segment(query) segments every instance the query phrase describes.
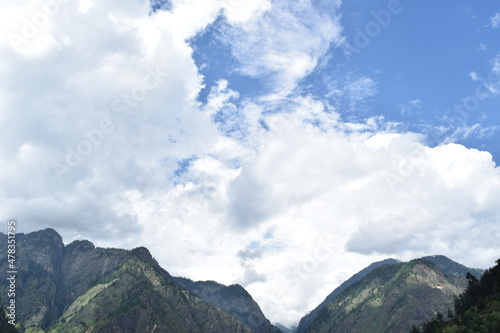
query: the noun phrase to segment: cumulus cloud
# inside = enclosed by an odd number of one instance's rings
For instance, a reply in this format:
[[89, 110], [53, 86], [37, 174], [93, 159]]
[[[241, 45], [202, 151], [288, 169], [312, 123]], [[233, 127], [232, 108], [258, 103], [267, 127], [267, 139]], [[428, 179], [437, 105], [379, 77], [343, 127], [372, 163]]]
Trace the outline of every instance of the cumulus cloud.
[[[409, 133], [400, 135], [384, 134], [349, 134], [333, 129], [325, 133], [305, 123], [301, 128], [290, 129], [294, 139], [286, 133], [278, 134], [256, 158], [260, 161], [248, 166], [252, 179], [262, 185], [259, 189], [252, 188], [254, 196], [241, 198], [241, 202], [250, 201], [249, 205], [256, 206], [262, 205], [274, 207], [267, 216], [262, 210], [260, 227], [263, 231], [273, 229], [272, 239], [265, 241], [274, 243], [258, 261], [259, 272], [264, 274], [268, 280], [277, 279], [282, 288], [278, 289], [271, 285], [252, 284], [247, 287], [273, 316], [293, 316], [293, 310], [280, 314], [279, 304], [293, 304], [292, 308], [299, 311], [307, 311], [306, 302], [300, 296], [303, 290], [322, 296], [322, 286], [334, 285], [339, 273], [335, 266], [347, 270], [344, 279], [354, 273], [353, 264], [338, 264], [347, 258], [359, 260], [358, 254], [373, 259], [391, 257], [406, 259], [432, 253], [443, 253], [473, 266], [478, 265], [477, 258], [489, 233], [498, 237], [500, 228], [494, 227], [499, 207], [493, 200], [499, 191], [499, 172], [490, 154], [452, 144], [430, 148], [422, 144], [419, 136]], [[275, 297], [272, 303], [267, 294]], [[329, 241], [320, 240], [328, 235]], [[277, 277], [284, 272], [285, 278]], [[245, 177], [245, 171], [239, 176]]]
[[[5, 140], [0, 153], [2, 159], [1, 186], [9, 190], [2, 193], [2, 215], [26, 220], [25, 228], [32, 229], [41, 221], [53, 224], [57, 229], [66, 224], [91, 238], [107, 238], [106, 234], [114, 225], [117, 232], [132, 235], [139, 229], [136, 220], [117, 208], [127, 201], [122, 192], [131, 190], [150, 191], [160, 184], [164, 174], [176, 165], [176, 159], [197, 151], [185, 150], [182, 145], [197, 146], [196, 139], [209, 140], [197, 147], [202, 150], [217, 133], [208, 116], [193, 117], [198, 111], [187, 102], [200, 90], [201, 82], [185, 39], [215, 18], [217, 10], [205, 12], [197, 21], [198, 26], [184, 22], [191, 30], [179, 30], [172, 25], [183, 12], [181, 8], [173, 12], [161, 12], [149, 17], [149, 4], [134, 2], [123, 4], [110, 0], [105, 3], [88, 2], [56, 4], [49, 10], [35, 2], [7, 7], [3, 14], [18, 18], [7, 20], [9, 34], [0, 43], [6, 57], [2, 60], [2, 93], [9, 98], [3, 100], [0, 127], [10, 140]], [[201, 134], [196, 138], [179, 141], [193, 132]], [[38, 39], [54, 41], [50, 44], [40, 44]], [[90, 26], [100, 27], [97, 35]]]

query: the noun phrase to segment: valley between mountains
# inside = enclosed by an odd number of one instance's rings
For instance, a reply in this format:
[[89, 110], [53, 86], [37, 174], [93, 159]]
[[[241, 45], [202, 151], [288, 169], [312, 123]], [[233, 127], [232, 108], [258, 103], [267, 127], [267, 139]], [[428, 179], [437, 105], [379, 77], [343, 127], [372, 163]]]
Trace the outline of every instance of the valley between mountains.
[[[96, 247], [89, 241], [83, 240], [64, 245], [62, 238], [54, 229], [17, 235], [16, 328], [5, 322], [9, 317], [1, 316], [0, 327], [5, 332], [50, 333], [110, 333], [147, 332], [254, 333], [387, 332], [408, 332], [419, 329], [438, 314], [452, 313], [458, 296], [466, 290], [472, 278], [479, 281], [484, 271], [468, 268], [443, 256], [429, 256], [406, 262], [390, 259], [372, 264], [351, 277], [328, 295], [323, 302], [300, 320], [296, 327], [288, 328], [268, 320], [250, 294], [240, 285], [226, 286], [213, 281], [192, 281], [186, 278], [173, 276], [160, 266], [145, 247], [128, 250]], [[2, 272], [8, 272], [6, 235], [0, 233], [0, 268]], [[5, 308], [9, 281], [3, 277], [0, 281], [0, 297]]]

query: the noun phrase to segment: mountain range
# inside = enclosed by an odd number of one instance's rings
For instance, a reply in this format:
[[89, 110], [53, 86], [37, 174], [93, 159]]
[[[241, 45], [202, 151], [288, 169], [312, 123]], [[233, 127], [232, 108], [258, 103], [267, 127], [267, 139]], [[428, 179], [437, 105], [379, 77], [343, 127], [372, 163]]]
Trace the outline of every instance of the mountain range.
[[[61, 237], [53, 228], [16, 236], [17, 246], [17, 308], [16, 319], [19, 331], [29, 333], [67, 333], [164, 332], [256, 333], [383, 332], [409, 332], [413, 326], [420, 327], [438, 313], [446, 313], [453, 305], [454, 297], [465, 290], [467, 283], [466, 274], [470, 273], [479, 279], [483, 271], [470, 269], [443, 256], [429, 256], [407, 262], [390, 259], [374, 263], [359, 272], [339, 286], [317, 307], [301, 319], [297, 328], [287, 328], [278, 324], [272, 325], [248, 292], [240, 285], [225, 286], [214, 281], [192, 281], [186, 278], [172, 276], [158, 264], [146, 248], [141, 247], [130, 250], [95, 247], [90, 241], [80, 240], [64, 245]], [[4, 272], [8, 271], [6, 235], [0, 233], [0, 269]], [[0, 295], [6, 295], [9, 281], [0, 279]]]
[[[17, 277], [17, 321], [22, 324], [21, 331], [54, 333], [59, 332], [77, 333], [90, 332], [114, 333], [119, 332], [192, 332], [249, 333], [253, 330], [241, 322], [232, 314], [206, 301], [187, 289], [181, 287], [168, 272], [161, 268], [146, 248], [142, 247], [130, 250], [96, 248], [90, 241], [77, 241], [65, 246], [60, 235], [51, 228], [36, 232], [17, 235]], [[0, 257], [2, 271], [7, 271], [7, 251], [3, 251]], [[273, 327], [265, 320], [260, 322], [263, 332], [273, 332]], [[3, 279], [0, 283], [1, 295], [6, 295], [8, 281]], [[244, 301], [248, 304], [253, 304], [250, 295], [246, 292], [236, 296], [249, 299]], [[257, 318], [263, 316], [258, 307], [252, 309], [252, 315]], [[1, 235], [0, 248], [6, 248], [5, 235]], [[227, 290], [238, 289], [242, 287], [228, 287]], [[234, 296], [229, 292], [228, 299]]]

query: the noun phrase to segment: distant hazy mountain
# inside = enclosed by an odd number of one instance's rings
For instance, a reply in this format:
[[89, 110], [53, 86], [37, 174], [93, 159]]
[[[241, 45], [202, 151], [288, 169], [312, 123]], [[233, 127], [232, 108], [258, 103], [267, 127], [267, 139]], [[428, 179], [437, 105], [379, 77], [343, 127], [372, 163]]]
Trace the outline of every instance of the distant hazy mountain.
[[277, 327], [284, 333], [294, 333], [298, 327], [294, 326], [290, 328], [286, 327], [285, 326], [280, 324], [276, 324]]
[[447, 314], [448, 309], [453, 307], [453, 297], [462, 292], [467, 284], [467, 279], [460, 273], [465, 271], [478, 272], [467, 268], [442, 256], [434, 256], [403, 263], [380, 266], [335, 296], [317, 315], [306, 332], [311, 333], [334, 332], [344, 332], [348, 333], [365, 332], [375, 333], [380, 332], [409, 332], [413, 325], [418, 326], [430, 319], [438, 312]]
[[[65, 247], [60, 236], [51, 228], [42, 231], [17, 235], [17, 292], [17, 321], [23, 323], [25, 327], [38, 327], [49, 333], [68, 333], [91, 332], [95, 333], [136, 332], [200, 332], [243, 333], [251, 331], [231, 315], [179, 286], [167, 272], [160, 267], [146, 248], [139, 248], [129, 251], [124, 250], [95, 248], [93, 244], [87, 241], [76, 241]], [[7, 268], [6, 250], [0, 250], [0, 269], [5, 272]], [[0, 280], [0, 292], [5, 296], [8, 281]], [[0, 233], [0, 249], [6, 249], [6, 236]], [[44, 332], [39, 329], [32, 332]]]
[[429, 261], [435, 264], [448, 275], [453, 276], [458, 276], [465, 277], [467, 273], [470, 273], [479, 279], [485, 271], [483, 269], [479, 269], [469, 268], [446, 257], [442, 255], [434, 255], [432, 256], [426, 256], [421, 258], [421, 259]]
[[278, 333], [282, 331], [271, 324], [268, 319], [264, 316], [258, 304], [253, 299], [249, 293], [241, 285], [236, 285], [226, 286], [213, 281], [201, 281], [197, 282], [184, 278], [174, 278], [174, 281], [182, 287], [192, 292], [197, 295], [203, 300], [210, 303], [230, 313], [246, 326], [259, 333]]
[[386, 265], [392, 265], [400, 263], [400, 260], [391, 259], [387, 259], [382, 261], [373, 263], [359, 272], [355, 274], [350, 278], [343, 283], [330, 294], [328, 295], [322, 303], [309, 313], [301, 319], [297, 328], [294, 332], [297, 333], [304, 333], [313, 321], [320, 311], [330, 303], [336, 297], [343, 291], [356, 282], [360, 280], [375, 269], [381, 266]]

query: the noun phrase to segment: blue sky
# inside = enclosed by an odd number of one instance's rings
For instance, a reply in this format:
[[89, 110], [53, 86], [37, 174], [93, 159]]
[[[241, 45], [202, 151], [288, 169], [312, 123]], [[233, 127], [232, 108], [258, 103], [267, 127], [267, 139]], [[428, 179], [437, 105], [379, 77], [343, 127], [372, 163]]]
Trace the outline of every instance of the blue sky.
[[[488, 85], [498, 85], [499, 73], [492, 73], [492, 69], [498, 61], [500, 29], [494, 27], [492, 14], [498, 10], [498, 5], [493, 2], [479, 3], [471, 1], [458, 1], [452, 4], [441, 2], [432, 5], [419, 1], [364, 1], [343, 1], [340, 11], [345, 40], [342, 46], [332, 45], [313, 72], [303, 78], [296, 90], [303, 95], [312, 94], [332, 104], [344, 119], [351, 121], [381, 115], [388, 121], [400, 123], [400, 129], [425, 134], [430, 145], [453, 141], [469, 147], [489, 151], [498, 162], [498, 135], [500, 100], [497, 93], [487, 93]], [[226, 19], [222, 16], [191, 41], [194, 51], [194, 58], [204, 76], [205, 88], [200, 92], [199, 100], [205, 103], [208, 92], [218, 79], [228, 79], [230, 88], [239, 92], [240, 96], [251, 98], [263, 93], [267, 88], [265, 79], [240, 75], [237, 60], [232, 56], [230, 46], [224, 39]], [[331, 96], [332, 90], [340, 88], [350, 78], [369, 78], [373, 92], [361, 101], [352, 101], [352, 97], [345, 94]], [[476, 80], [471, 77], [472, 73], [476, 73]], [[478, 98], [478, 91], [483, 94]]]
[[89, 239], [98, 246], [128, 248], [146, 246], [169, 273], [198, 280], [214, 280], [227, 284], [239, 283], [249, 291], [271, 321], [291, 326], [323, 300], [338, 285], [369, 264], [389, 257], [405, 260], [438, 253], [469, 266], [487, 268], [498, 258], [500, 231], [500, 156], [499, 137], [500, 115], [500, 6], [495, 0], [454, 2], [330, 0], [185, 0], [159, 1], [87, 0], [50, 2], [48, 6], [35, 0], [0, 5], [0, 131], [0, 220], [16, 219], [19, 233], [51, 227], [60, 232], [66, 244], [76, 239]]

